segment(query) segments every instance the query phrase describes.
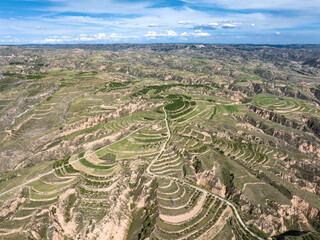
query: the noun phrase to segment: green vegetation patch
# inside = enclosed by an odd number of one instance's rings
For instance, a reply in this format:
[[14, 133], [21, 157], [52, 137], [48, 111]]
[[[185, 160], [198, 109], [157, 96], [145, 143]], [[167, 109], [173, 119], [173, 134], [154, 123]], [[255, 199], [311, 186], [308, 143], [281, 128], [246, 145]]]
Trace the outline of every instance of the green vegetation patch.
[[111, 153], [107, 153], [101, 157], [99, 158], [102, 160], [104, 160], [110, 162], [115, 162], [116, 158], [116, 154]]
[[210, 119], [214, 119], [212, 118], [216, 115], [217, 109], [217, 107], [214, 107], [214, 110], [211, 116], [210, 115]]
[[193, 117], [199, 113], [201, 112], [196, 110], [186, 116], [177, 120], [177, 122], [182, 122], [187, 120]]
[[88, 167], [98, 169], [109, 169], [113, 167], [114, 166], [109, 166], [97, 165], [93, 164], [85, 159], [86, 158], [81, 158], [80, 161], [82, 164]]
[[48, 145], [47, 148], [48, 149], [58, 145], [58, 144], [62, 142], [62, 139], [60, 139]]
[[170, 111], [174, 111], [179, 109], [183, 107], [184, 105], [184, 101], [180, 99], [178, 99], [171, 103], [166, 105], [165, 108], [166, 110]]
[[163, 92], [171, 88], [176, 87], [188, 87], [199, 88], [212, 89], [212, 87], [207, 85], [201, 84], [189, 84], [191, 85], [183, 84], [169, 84], [165, 85], [160, 85], [148, 86], [141, 90], [137, 92], [132, 94], [132, 96], [144, 95], [148, 93], [150, 90], [155, 89], [154, 94], [159, 94], [157, 93]]
[[30, 79], [32, 79], [36, 80], [41, 79], [46, 77], [48, 76], [44, 73], [40, 74], [30, 74], [25, 76], [25, 78]]
[[149, 138], [147, 139], [135, 138], [135, 141], [140, 142], [147, 142], [145, 143], [154, 142], [159, 142], [164, 140], [166, 138]]

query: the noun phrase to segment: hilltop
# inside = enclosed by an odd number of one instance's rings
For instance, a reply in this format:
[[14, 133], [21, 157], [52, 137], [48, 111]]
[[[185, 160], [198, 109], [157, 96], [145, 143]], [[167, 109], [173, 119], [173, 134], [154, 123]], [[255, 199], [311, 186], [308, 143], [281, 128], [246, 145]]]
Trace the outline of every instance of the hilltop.
[[261, 45], [143, 44], [78, 45], [46, 45], [0, 46], [0, 55], [0, 126], [0, 236], [6, 239], [246, 239], [320, 239], [320, 45], [265, 46]]

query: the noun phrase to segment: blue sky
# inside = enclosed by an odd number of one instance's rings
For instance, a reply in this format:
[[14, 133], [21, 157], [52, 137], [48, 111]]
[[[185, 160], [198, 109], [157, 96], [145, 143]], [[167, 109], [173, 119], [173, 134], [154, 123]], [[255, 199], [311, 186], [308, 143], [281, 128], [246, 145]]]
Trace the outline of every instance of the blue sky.
[[160, 0], [149, 1], [144, 0], [27, 0], [0, 0], [0, 44], [31, 44], [96, 43], [234, 43], [269, 44], [320, 43], [320, 0], [172, 0], [168, 1]]

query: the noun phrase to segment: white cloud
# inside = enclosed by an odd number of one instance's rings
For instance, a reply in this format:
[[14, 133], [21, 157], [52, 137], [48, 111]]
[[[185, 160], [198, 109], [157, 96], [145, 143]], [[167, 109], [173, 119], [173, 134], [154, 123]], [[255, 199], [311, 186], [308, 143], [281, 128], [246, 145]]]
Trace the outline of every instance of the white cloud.
[[275, 32], [276, 35], [280, 35], [280, 32]]
[[91, 42], [93, 41], [100, 42], [103, 40], [123, 39], [136, 38], [138, 37], [136, 36], [128, 36], [120, 34], [114, 33], [108, 34], [108, 35], [104, 33], [99, 33], [94, 35], [80, 34], [79, 35], [74, 37], [68, 36], [53, 36], [40, 40], [36, 40], [32, 41], [32, 43], [39, 44], [53, 44], [64, 43], [83, 42]]
[[18, 39], [11, 39], [1, 40], [0, 38], [0, 43], [9, 44], [7, 43], [14, 44], [19, 44], [22, 42]]
[[202, 31], [198, 32], [200, 31], [197, 31], [193, 32], [185, 32], [181, 33], [181, 36], [187, 36], [202, 37], [207, 37], [211, 36], [211, 34], [206, 32], [200, 32]]
[[[6, 18], [0, 16], [0, 33], [21, 39], [24, 44], [33, 41], [46, 41], [51, 43], [91, 42], [123, 41], [135, 38], [141, 42], [159, 37], [164, 41], [168, 39], [184, 39], [181, 37], [209, 37], [215, 30], [215, 38], [223, 32], [242, 35], [244, 32], [257, 35], [269, 34], [269, 37], [279, 39], [276, 32], [282, 33], [282, 29], [291, 29], [287, 31], [296, 31], [303, 35], [302, 30], [317, 33], [318, 31], [313, 29], [309, 30], [303, 27], [310, 26], [319, 26], [319, 16], [314, 14], [305, 14], [304, 9], [312, 9], [316, 12], [320, 7], [319, 0], [272, 0], [265, 1], [257, 0], [182, 0], [189, 3], [179, 8], [161, 7], [151, 7], [154, 3], [146, 0], [137, 2], [109, 0], [51, 0], [50, 8], [38, 9], [50, 14], [25, 17]], [[294, 18], [290, 15], [259, 10], [274, 9], [289, 9], [300, 10]], [[216, 6], [220, 7], [222, 11], [216, 11], [213, 13], [205, 9]], [[90, 13], [112, 13], [115, 15], [95, 15]], [[236, 11], [240, 9], [251, 9], [251, 11]], [[75, 16], [70, 12], [82, 13]], [[235, 9], [232, 11], [223, 11], [223, 9]]]
[[221, 8], [232, 9], [253, 9], [276, 10], [304, 10], [306, 9], [311, 10], [320, 8], [320, 0], [308, 0], [304, 1], [298, 0], [270, 0], [266, 1], [256, 0], [236, 0], [238, 1], [230, 0], [215, 0], [214, 2], [211, 0], [184, 0], [189, 3], [198, 5], [203, 5], [220, 6]]
[[137, 36], [132, 36], [134, 35], [130, 36], [127, 36], [122, 34], [112, 33], [112, 34], [108, 36], [107, 35], [105, 39], [113, 38], [120, 39], [137, 38], [139, 37]]
[[171, 30], [170, 29], [167, 33], [167, 36], [177, 36], [178, 35], [175, 31]]
[[148, 31], [148, 33], [143, 36], [147, 37], [153, 37], [160, 36], [154, 31]]
[[82, 1], [76, 0], [48, 0], [54, 3], [59, 3], [55, 4], [51, 7], [43, 9], [42, 10], [57, 12], [67, 12], [88, 13], [99, 14], [103, 13], [122, 14], [130, 14], [134, 13], [137, 14], [141, 14], [145, 13], [147, 8], [151, 7], [153, 3], [145, 1], [143, 2], [129, 2], [131, 1], [123, 2], [119, 2], [112, 0], [80, 0]]
[[167, 33], [158, 33], [154, 31], [148, 31], [148, 33], [143, 36], [148, 37], [152, 37], [150, 38], [161, 37], [159, 36], [163, 37], [167, 37], [165, 36], [169, 37], [178, 36], [178, 32], [177, 34], [176, 32], [172, 30], [168, 30]]
[[222, 25], [222, 28], [234, 28], [237, 26], [235, 24], [227, 23], [226, 23]]
[[151, 23], [151, 24], [148, 25], [148, 27], [160, 27], [162, 25], [156, 24]]
[[196, 33], [195, 36], [202, 37], [206, 37], [211, 36], [211, 34], [204, 32], [200, 32], [202, 33]]
[[178, 24], [191, 24], [193, 22], [191, 21], [178, 21]]
[[[97, 38], [95, 39], [106, 39], [106, 34], [104, 33], [100, 33], [96, 35], [93, 35]], [[111, 35], [113, 35], [112, 33]]]

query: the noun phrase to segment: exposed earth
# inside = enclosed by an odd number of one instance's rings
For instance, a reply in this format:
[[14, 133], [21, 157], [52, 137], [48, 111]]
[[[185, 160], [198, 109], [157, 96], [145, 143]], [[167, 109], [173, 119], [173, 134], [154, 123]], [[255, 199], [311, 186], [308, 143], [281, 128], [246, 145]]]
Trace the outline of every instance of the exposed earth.
[[0, 239], [226, 239], [320, 239], [320, 84], [319, 45], [257, 46], [231, 45], [154, 44], [149, 45], [117, 44], [107, 45], [0, 46]]

